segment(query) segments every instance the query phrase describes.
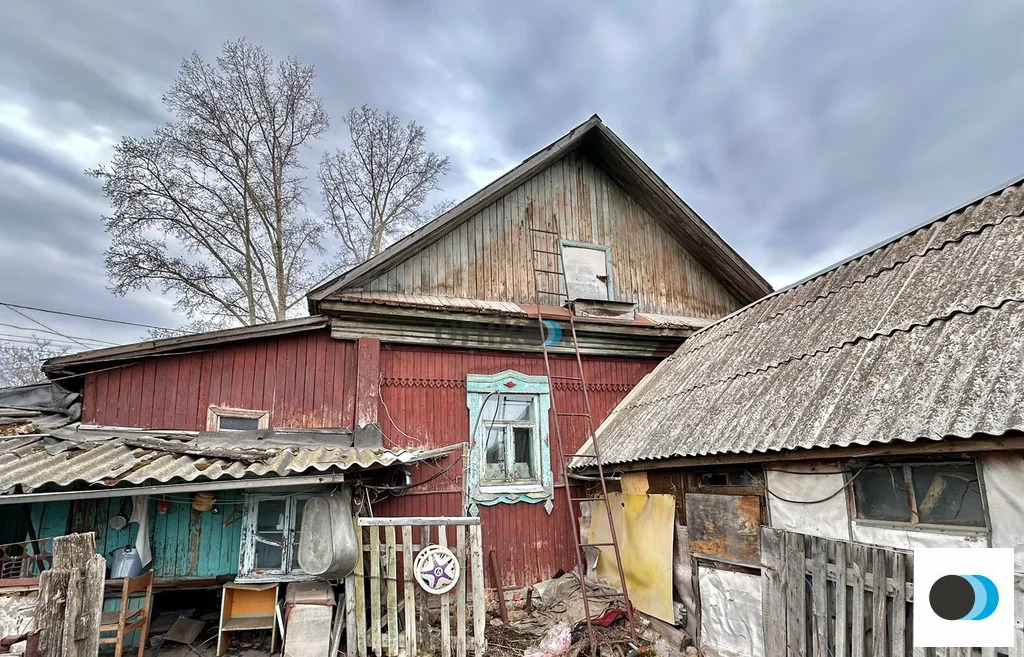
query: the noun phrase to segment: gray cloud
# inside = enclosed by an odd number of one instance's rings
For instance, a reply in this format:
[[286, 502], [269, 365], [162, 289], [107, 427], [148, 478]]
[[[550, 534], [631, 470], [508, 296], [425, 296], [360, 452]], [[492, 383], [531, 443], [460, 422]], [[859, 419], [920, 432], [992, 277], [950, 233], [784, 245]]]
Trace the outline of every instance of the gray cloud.
[[[0, 299], [167, 325], [179, 324], [169, 302], [153, 292], [117, 298], [107, 292], [101, 256], [106, 242], [99, 218], [106, 207], [98, 185], [80, 172], [109, 158], [111, 145], [123, 134], [143, 135], [164, 118], [160, 100], [183, 58], [195, 49], [212, 58], [223, 41], [245, 35], [279, 58], [292, 54], [318, 67], [318, 89], [336, 121], [321, 150], [345, 141], [340, 116], [350, 107], [368, 102], [416, 119], [427, 127], [433, 148], [451, 156], [454, 166], [443, 195], [461, 198], [596, 111], [715, 228], [776, 285], [785, 284], [985, 191], [1024, 169], [1018, 146], [1024, 136], [1024, 73], [1020, 69], [1024, 15], [1016, 3], [905, 3], [651, 3], [605, 7], [582, 2], [458, 3], [251, 2], [242, 11], [234, 3], [34, 3], [26, 0], [8, 7], [0, 28], [0, 257]], [[139, 331], [50, 318], [61, 330], [112, 340], [137, 339]]]

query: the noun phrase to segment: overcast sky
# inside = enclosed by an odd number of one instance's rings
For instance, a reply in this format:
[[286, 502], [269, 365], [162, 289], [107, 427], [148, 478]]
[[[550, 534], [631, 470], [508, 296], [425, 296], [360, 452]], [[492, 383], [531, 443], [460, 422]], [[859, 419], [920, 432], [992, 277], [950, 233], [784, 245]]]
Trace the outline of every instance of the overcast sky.
[[[279, 58], [294, 55], [317, 68], [316, 86], [335, 122], [322, 148], [344, 144], [343, 112], [365, 102], [416, 120], [428, 129], [429, 147], [452, 158], [452, 173], [443, 181], [446, 197], [463, 198], [596, 112], [776, 288], [788, 284], [1024, 173], [1024, 12], [1018, 2], [887, 2], [620, 3], [619, 11], [582, 0], [523, 2], [372, 2], [312, 1], [223, 3], [170, 1], [110, 2], [16, 0], [5, 4], [0, 41], [0, 300], [173, 327], [186, 322], [158, 292], [111, 295], [103, 267], [105, 198], [83, 169], [108, 162], [113, 143], [123, 135], [145, 136], [165, 117], [160, 100], [184, 57], [194, 50], [213, 59], [224, 41], [244, 36]], [[119, 342], [140, 339], [144, 330], [36, 314], [62, 332]], [[28, 321], [0, 307], [0, 323], [28, 326]]]

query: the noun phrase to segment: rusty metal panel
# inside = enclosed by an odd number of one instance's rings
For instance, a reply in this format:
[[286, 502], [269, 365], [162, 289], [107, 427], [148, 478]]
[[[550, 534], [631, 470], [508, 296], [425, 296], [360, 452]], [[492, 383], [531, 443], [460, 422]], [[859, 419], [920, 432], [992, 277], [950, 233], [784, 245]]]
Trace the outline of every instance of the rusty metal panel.
[[757, 496], [728, 495], [691, 493], [686, 495], [686, 518], [691, 552], [696, 555], [735, 563], [755, 565], [760, 564], [760, 538], [761, 498]]
[[767, 452], [792, 449], [1003, 434], [1024, 429], [1019, 399], [1024, 398], [1024, 185], [1017, 183], [794, 287], [766, 298], [694, 335], [650, 376], [602, 428], [603, 455], [609, 463], [713, 454]]

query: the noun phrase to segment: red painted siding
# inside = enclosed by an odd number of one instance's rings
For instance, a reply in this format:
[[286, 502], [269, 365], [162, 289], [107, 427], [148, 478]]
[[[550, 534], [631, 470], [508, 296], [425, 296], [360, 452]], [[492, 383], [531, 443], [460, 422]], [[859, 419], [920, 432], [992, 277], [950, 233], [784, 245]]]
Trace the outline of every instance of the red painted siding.
[[[385, 346], [381, 353], [382, 403], [379, 418], [387, 445], [437, 447], [465, 442], [470, 431], [465, 382], [467, 374], [490, 374], [510, 369], [529, 374], [546, 374], [542, 356], [502, 352], [442, 351], [429, 349]], [[575, 549], [570, 537], [565, 496], [556, 459], [557, 449], [552, 431], [552, 465], [555, 472], [555, 508], [549, 517], [542, 504], [518, 503], [480, 507], [485, 551], [496, 550], [506, 586], [524, 586], [550, 577], [559, 569], [569, 571], [575, 564]], [[463, 463], [457, 463], [449, 472], [399, 498], [383, 497], [373, 506], [375, 514], [390, 516], [461, 515]], [[632, 387], [657, 364], [653, 361], [604, 358], [589, 358], [584, 363], [595, 422], [599, 424]], [[584, 403], [578, 384], [556, 379], [555, 384], [559, 412], [583, 412]], [[560, 423], [566, 452], [574, 452], [587, 437], [582, 419], [562, 418]], [[413, 481], [423, 481], [458, 460], [457, 454], [440, 461], [412, 468]], [[564, 377], [579, 376], [574, 357], [559, 356], [552, 359], [552, 375]]]
[[200, 352], [151, 358], [124, 368], [97, 372], [86, 376], [83, 415], [84, 423], [162, 429], [205, 430], [208, 406], [213, 405], [269, 410], [271, 427], [352, 427], [355, 402], [354, 378], [356, 350], [354, 342], [331, 339], [327, 329], [222, 346]]
[[[323, 330], [220, 346], [203, 352], [150, 358], [131, 366], [86, 375], [83, 421], [96, 424], [163, 429], [205, 430], [208, 405], [269, 410], [271, 427], [352, 427], [356, 414], [357, 343], [333, 339]], [[363, 353], [367, 376], [361, 398], [373, 402], [379, 373], [380, 397], [376, 414], [388, 446], [429, 448], [465, 443], [470, 430], [466, 396], [466, 374], [490, 374], [510, 369], [531, 375], [546, 374], [541, 355], [383, 345], [378, 354]], [[496, 550], [506, 586], [524, 586], [574, 567], [575, 552], [569, 530], [566, 499], [557, 464], [557, 448], [552, 431], [552, 457], [556, 486], [553, 512], [549, 517], [542, 505], [522, 502], [481, 507], [485, 550]], [[462, 464], [454, 454], [438, 462], [425, 463], [411, 468], [414, 481], [423, 481], [454, 462], [451, 470], [397, 498], [381, 494], [373, 503], [374, 514], [392, 516], [456, 516], [462, 514]], [[656, 366], [656, 361], [589, 357], [584, 363], [595, 421], [599, 423], [639, 380]], [[561, 412], [584, 412], [578, 384], [555, 378], [555, 400]], [[567, 452], [575, 452], [587, 436], [581, 419], [563, 418], [560, 423]], [[576, 360], [569, 355], [552, 358], [554, 376], [576, 377]], [[364, 340], [363, 351], [378, 349], [376, 340]], [[372, 417], [373, 403], [364, 409]]]

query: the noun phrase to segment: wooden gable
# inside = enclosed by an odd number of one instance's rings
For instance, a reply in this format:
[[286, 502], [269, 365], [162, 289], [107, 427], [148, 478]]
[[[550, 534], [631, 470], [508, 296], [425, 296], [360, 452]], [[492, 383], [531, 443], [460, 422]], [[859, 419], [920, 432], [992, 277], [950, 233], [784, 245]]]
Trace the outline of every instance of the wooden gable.
[[[609, 284], [612, 300], [635, 303], [640, 312], [718, 318], [744, 305], [685, 248], [679, 240], [588, 157], [579, 151], [570, 153], [466, 219], [432, 243], [359, 287], [366, 291], [467, 298], [531, 304], [536, 302], [527, 217], [532, 205], [538, 227], [557, 231], [564, 242], [609, 247], [611, 268]], [[558, 243], [554, 236], [534, 234], [537, 248], [550, 249]], [[558, 277], [541, 277], [541, 289], [559, 285]], [[560, 305], [555, 295], [541, 295], [541, 304]]]

